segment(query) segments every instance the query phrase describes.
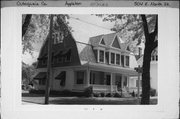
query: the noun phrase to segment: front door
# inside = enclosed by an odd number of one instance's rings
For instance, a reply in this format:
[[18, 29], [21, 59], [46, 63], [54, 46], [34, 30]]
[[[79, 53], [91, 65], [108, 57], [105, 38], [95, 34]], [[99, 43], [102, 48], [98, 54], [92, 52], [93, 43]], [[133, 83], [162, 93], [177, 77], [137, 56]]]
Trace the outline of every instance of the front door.
[[122, 76], [121, 75], [117, 75], [116, 78], [116, 82], [117, 90], [120, 91], [121, 91], [122, 87]]

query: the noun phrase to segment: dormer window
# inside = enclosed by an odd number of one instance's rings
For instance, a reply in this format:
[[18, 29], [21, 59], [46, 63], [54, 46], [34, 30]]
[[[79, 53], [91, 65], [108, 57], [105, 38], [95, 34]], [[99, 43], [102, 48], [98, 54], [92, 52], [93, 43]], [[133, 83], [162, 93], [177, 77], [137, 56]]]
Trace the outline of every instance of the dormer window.
[[129, 56], [126, 56], [126, 66], [130, 67], [129, 66]]
[[54, 43], [55, 44], [62, 43], [64, 38], [63, 34], [64, 33], [55, 31], [52, 35], [52, 36]]
[[124, 66], [124, 55], [121, 55], [121, 66], [125, 67]]
[[103, 50], [99, 50], [99, 62], [103, 62], [104, 64], [105, 58], [105, 52]]
[[116, 54], [116, 64], [119, 65], [120, 65], [120, 54]]
[[111, 64], [115, 64], [115, 53], [111, 53]]

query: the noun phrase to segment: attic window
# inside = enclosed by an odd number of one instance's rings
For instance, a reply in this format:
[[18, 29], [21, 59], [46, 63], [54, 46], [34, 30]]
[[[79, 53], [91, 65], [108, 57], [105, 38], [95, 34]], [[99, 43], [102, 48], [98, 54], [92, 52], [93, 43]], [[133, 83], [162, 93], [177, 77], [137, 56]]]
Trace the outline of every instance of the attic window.
[[120, 49], [120, 46], [117, 36], [116, 36], [112, 44], [112, 47]]
[[54, 44], [63, 43], [63, 41], [64, 37], [62, 32], [59, 32], [55, 31], [52, 35], [53, 40], [54, 42], [53, 41]]
[[100, 44], [105, 45], [104, 39], [102, 39], [100, 43]]

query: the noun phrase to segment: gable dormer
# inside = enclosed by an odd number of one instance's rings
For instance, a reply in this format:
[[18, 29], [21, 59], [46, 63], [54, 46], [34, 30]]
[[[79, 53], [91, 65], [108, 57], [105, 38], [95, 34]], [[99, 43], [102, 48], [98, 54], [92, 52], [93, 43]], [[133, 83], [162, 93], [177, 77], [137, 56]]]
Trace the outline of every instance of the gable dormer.
[[118, 37], [116, 35], [113, 41], [111, 46], [114, 48], [116, 48], [121, 49]]

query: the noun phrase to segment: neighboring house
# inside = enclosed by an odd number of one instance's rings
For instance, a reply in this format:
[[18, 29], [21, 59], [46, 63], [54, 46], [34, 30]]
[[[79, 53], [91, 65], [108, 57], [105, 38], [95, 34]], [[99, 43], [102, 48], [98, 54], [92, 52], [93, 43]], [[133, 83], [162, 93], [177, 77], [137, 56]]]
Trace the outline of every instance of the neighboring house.
[[[157, 78], [158, 74], [157, 76], [158, 68], [158, 48], [157, 48], [155, 49], [154, 49], [151, 55], [150, 70], [150, 80], [151, 88], [156, 90], [156, 92], [158, 92], [157, 85], [157, 80], [158, 76]], [[142, 68], [143, 60], [143, 55], [141, 55], [141, 57], [137, 59], [138, 65], [140, 65]]]
[[[88, 44], [83, 43], [79, 42], [73, 37], [72, 33], [65, 37], [58, 37], [58, 31], [53, 39], [52, 54], [52, 75], [50, 83], [51, 89], [52, 90], [60, 91], [64, 90], [68, 90], [76, 92], [80, 92], [84, 91], [86, 87], [92, 86], [94, 92], [103, 92], [108, 93], [117, 92], [121, 90], [129, 92], [132, 92], [133, 90], [137, 90], [137, 86], [136, 81], [138, 73], [133, 68], [138, 66], [134, 55], [130, 51], [130, 49], [127, 42], [125, 44], [117, 33], [105, 34], [89, 38]], [[45, 89], [46, 76], [47, 66], [47, 54], [49, 38], [47, 38], [41, 49], [38, 59], [37, 69], [38, 69], [37, 75], [33, 78], [39, 82], [36, 88], [41, 90]]]

